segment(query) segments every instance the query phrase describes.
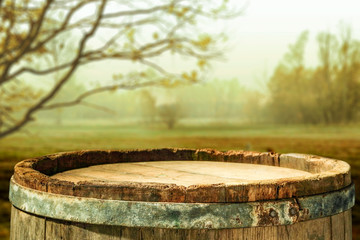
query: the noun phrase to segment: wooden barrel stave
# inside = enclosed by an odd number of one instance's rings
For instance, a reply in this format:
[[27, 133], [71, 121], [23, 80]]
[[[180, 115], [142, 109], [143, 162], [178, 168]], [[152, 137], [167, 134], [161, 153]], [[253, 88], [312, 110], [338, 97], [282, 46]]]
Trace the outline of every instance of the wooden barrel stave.
[[351, 240], [351, 210], [329, 217], [315, 219], [290, 225], [261, 227], [230, 229], [172, 229], [150, 228], [141, 228], [103, 225], [80, 223], [46, 218], [26, 213], [12, 206], [11, 225], [11, 240], [39, 240], [72, 239], [105, 240], [154, 240], [206, 240], [210, 239], [217, 240], [227, 239], [232, 240], [265, 240], [297, 240], [312, 239], [335, 240]]

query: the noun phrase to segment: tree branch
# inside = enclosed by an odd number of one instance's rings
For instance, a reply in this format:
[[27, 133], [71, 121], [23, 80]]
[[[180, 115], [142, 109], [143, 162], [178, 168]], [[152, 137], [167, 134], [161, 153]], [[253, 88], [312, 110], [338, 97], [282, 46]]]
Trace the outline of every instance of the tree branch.
[[105, 6], [107, 0], [103, 0], [99, 8], [96, 20], [91, 30], [87, 33], [85, 35], [79, 45], [77, 58], [73, 62], [73, 64], [71, 68], [47, 95], [36, 104], [27, 111], [24, 117], [18, 124], [13, 126], [14, 127], [9, 128], [2, 132], [0, 132], [0, 138], [8, 135], [20, 129], [30, 121], [33, 119], [32, 115], [38, 110], [42, 108], [44, 104], [48, 102], [52, 98], [55, 96], [55, 95], [61, 88], [65, 83], [71, 76], [77, 67], [80, 60], [81, 55], [89, 38], [92, 37], [97, 29], [102, 17]]
[[[51, 89], [34, 104], [24, 112], [23, 118], [4, 131], [0, 131], [0, 138], [9, 135], [26, 125], [37, 111], [81, 104], [100, 109], [101, 108], [83, 100], [89, 96], [116, 88], [127, 89], [157, 85], [167, 84], [170, 79], [181, 80], [181, 76], [168, 72], [154, 61], [149, 60], [170, 51], [178, 55], [186, 55], [198, 59], [216, 58], [220, 54], [208, 46], [213, 39], [204, 42], [194, 39], [182, 30], [189, 25], [196, 27], [197, 17], [207, 15], [211, 17], [216, 16], [210, 12], [214, 5], [205, 3], [206, 1], [169, 0], [162, 4], [155, 5], [152, 1], [141, 1], [140, 5], [136, 1], [124, 0], [41, 0], [35, 4], [39, 11], [39, 15], [33, 19], [29, 20], [34, 13], [29, 13], [16, 19], [14, 30], [5, 29], [11, 35], [13, 31], [24, 29], [19, 44], [10, 44], [2, 54], [7, 57], [0, 57], [0, 88], [5, 89], [4, 83], [15, 80], [23, 74], [28, 73], [35, 75], [45, 75], [57, 72], [62, 74]], [[92, 62], [112, 59], [136, 61], [152, 68], [163, 75], [155, 81], [143, 82], [138, 79], [131, 83], [125, 83], [93, 89], [80, 95], [73, 101], [49, 104], [50, 100], [59, 92], [77, 69], [81, 66]], [[57, 42], [64, 34], [76, 29], [83, 33], [77, 40], [77, 49], [66, 59], [62, 59], [39, 69], [26, 63], [27, 57], [40, 56], [37, 60], [42, 63], [50, 58], [51, 45], [57, 50], [64, 48]], [[96, 35], [96, 31], [101, 28], [114, 34], [95, 47], [89, 46], [92, 41], [88, 41]], [[92, 7], [97, 5], [95, 17], [83, 17], [76, 15], [87, 6]], [[141, 35], [146, 24], [152, 24], [151, 32], [155, 27], [153, 38]], [[54, 12], [64, 12], [65, 16], [57, 23], [57, 16], [50, 15]], [[107, 8], [109, 2], [121, 7], [119, 11]], [[21, 100], [25, 99], [24, 94], [19, 94]], [[27, 5], [21, 6], [24, 10], [30, 6]], [[25, 27], [26, 20], [31, 21]], [[41, 6], [42, 1], [47, 5]], [[13, 36], [16, 40], [18, 35]], [[19, 89], [15, 89], [16, 94]]]
[[118, 89], [122, 89], [131, 90], [139, 88], [153, 86], [157, 85], [161, 85], [161, 82], [157, 81], [150, 81], [146, 82], [131, 84], [118, 84], [100, 87], [85, 92], [77, 97], [75, 100], [67, 102], [56, 103], [47, 105], [42, 107], [41, 109], [44, 110], [51, 110], [56, 108], [73, 106], [79, 104], [84, 104], [83, 100], [90, 97], [91, 96], [99, 94], [104, 92], [113, 91]]
[[3, 71], [1, 72], [0, 79], [0, 85], [5, 82], [6, 77], [9, 72], [11, 67], [15, 63], [29, 50], [32, 43], [35, 40], [39, 33], [45, 16], [53, 0], [48, 0], [43, 8], [38, 21], [36, 22], [38, 23], [33, 25], [36, 27], [31, 28], [29, 33], [26, 38], [23, 44], [19, 45], [20, 49], [18, 54], [12, 58], [10, 59], [5, 59], [4, 61], [0, 62], [0, 66], [5, 66]]

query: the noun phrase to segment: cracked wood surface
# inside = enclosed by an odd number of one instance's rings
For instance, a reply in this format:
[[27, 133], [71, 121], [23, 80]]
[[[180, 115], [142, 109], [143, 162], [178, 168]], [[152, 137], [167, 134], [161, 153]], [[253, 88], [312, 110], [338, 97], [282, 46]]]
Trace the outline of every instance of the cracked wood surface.
[[[324, 193], [341, 189], [351, 184], [350, 169], [349, 165], [342, 161], [301, 154], [289, 154], [263, 153], [243, 151], [233, 151], [223, 152], [207, 149], [194, 150], [190, 149], [156, 149], [152, 150], [114, 151], [84, 151], [55, 154], [23, 161], [15, 166], [14, 180], [19, 184], [37, 190], [51, 193], [83, 197], [89, 197], [103, 199], [113, 199], [135, 201], [168, 202], [200, 202], [204, 203], [219, 202], [244, 202], [290, 198]], [[240, 179], [228, 181], [219, 181], [220, 176], [212, 174], [211, 181], [202, 180], [195, 183], [184, 177], [183, 183], [149, 181], [145, 182], [137, 182], [130, 176], [114, 182], [104, 181], [104, 179], [82, 179], [78, 181], [70, 181], [66, 179], [56, 179], [52, 176], [58, 173], [81, 168], [91, 167], [95, 165], [126, 163], [136, 166], [140, 164], [151, 166], [156, 161], [178, 161], [176, 160], [193, 161], [195, 165], [200, 161], [212, 161], [208, 166], [215, 164], [221, 166], [218, 162], [251, 164], [259, 169], [271, 166], [278, 169], [285, 168], [293, 169], [293, 175], [279, 178], [266, 178], [266, 174], [253, 175], [259, 179], [248, 179], [245, 183]], [[214, 167], [213, 172], [219, 171]], [[304, 173], [298, 175], [299, 171]]]
[[188, 187], [192, 185], [217, 184], [246, 184], [252, 182], [297, 177], [307, 177], [312, 175], [311, 173], [304, 171], [289, 168], [270, 166], [255, 164], [202, 161], [155, 161], [153, 162], [125, 163], [119, 163], [98, 165], [65, 171], [51, 176], [54, 179], [73, 182], [75, 184], [81, 181], [100, 181], [117, 184], [126, 181], [141, 183], [151, 182], [155, 183], [172, 184]]

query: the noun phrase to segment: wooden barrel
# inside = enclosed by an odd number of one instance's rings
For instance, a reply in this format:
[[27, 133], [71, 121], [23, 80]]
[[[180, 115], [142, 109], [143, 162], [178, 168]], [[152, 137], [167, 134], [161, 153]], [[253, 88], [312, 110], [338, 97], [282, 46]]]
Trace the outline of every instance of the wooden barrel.
[[158, 149], [156, 150], [110, 151], [86, 151], [62, 153], [26, 160], [17, 164], [10, 185], [10, 200], [13, 206], [11, 216], [11, 239], [15, 240], [50, 239], [103, 239], [234, 239], [278, 239], [295, 240], [316, 239], [351, 240], [351, 208], [354, 204], [354, 187], [351, 182], [349, 165], [342, 161], [301, 154], [284, 154], [237, 151], [222, 152], [206, 149], [199, 150], [179, 149]]

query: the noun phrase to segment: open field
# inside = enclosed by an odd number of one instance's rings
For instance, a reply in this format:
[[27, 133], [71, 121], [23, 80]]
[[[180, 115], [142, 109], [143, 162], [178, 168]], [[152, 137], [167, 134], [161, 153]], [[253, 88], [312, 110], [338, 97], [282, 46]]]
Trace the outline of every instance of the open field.
[[[26, 133], [19, 133], [0, 140], [0, 222], [0, 238], [7, 239], [8, 235], [10, 205], [7, 200], [8, 183], [14, 164], [19, 161], [26, 158], [63, 151], [70, 151], [84, 149], [120, 149], [173, 147], [190, 148], [212, 148], [220, 150], [241, 149], [260, 151], [273, 151], [281, 153], [290, 152], [306, 153], [330, 157], [347, 161], [352, 167], [353, 180], [360, 186], [360, 125], [344, 126], [279, 126], [257, 125], [217, 124], [186, 124], [180, 125], [173, 130], [168, 130], [159, 125], [149, 127], [132, 124], [118, 124], [106, 125], [101, 123], [75, 124], [67, 124], [63, 126], [55, 126], [37, 123], [30, 127]], [[360, 235], [360, 207], [358, 203], [353, 212], [354, 237]], [[360, 193], [357, 189], [357, 199], [360, 199]]]

